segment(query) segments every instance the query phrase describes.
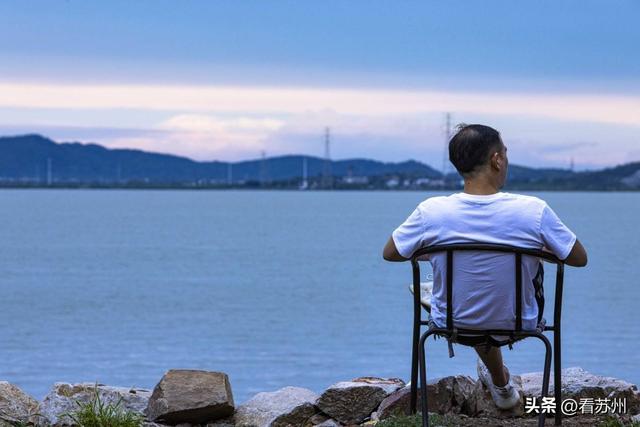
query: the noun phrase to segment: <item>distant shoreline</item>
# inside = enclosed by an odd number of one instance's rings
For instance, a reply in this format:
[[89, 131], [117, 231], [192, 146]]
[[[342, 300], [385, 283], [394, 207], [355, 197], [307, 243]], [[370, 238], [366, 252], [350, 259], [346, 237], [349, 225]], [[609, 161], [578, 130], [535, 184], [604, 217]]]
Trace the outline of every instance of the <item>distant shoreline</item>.
[[[305, 193], [306, 192], [361, 192], [454, 192], [461, 191], [462, 187], [438, 188], [362, 188], [342, 187], [326, 189], [320, 188], [302, 190], [296, 187], [278, 186], [268, 187], [254, 186], [199, 186], [177, 185], [109, 185], [87, 184], [33, 185], [14, 185], [0, 184], [0, 190], [133, 190], [137, 191], [146, 190], [225, 191], [280, 191]], [[504, 188], [505, 192], [540, 192], [595, 193], [607, 193], [611, 192], [628, 193], [640, 193], [640, 188], [617, 188], [609, 189], [587, 188], [561, 188], [527, 187], [516, 186]]]
[[[0, 137], [0, 188], [110, 188], [143, 189], [227, 189], [304, 190], [407, 191], [448, 191], [462, 188], [461, 177], [447, 166], [438, 170], [421, 161], [386, 162], [364, 158], [336, 160], [305, 155], [292, 154], [230, 163], [219, 161], [198, 162], [185, 157], [127, 149], [110, 149], [96, 144], [60, 143], [39, 135]], [[506, 188], [521, 191], [640, 191], [640, 160], [605, 169], [589, 171], [554, 168], [534, 168], [513, 164], [509, 165]]]

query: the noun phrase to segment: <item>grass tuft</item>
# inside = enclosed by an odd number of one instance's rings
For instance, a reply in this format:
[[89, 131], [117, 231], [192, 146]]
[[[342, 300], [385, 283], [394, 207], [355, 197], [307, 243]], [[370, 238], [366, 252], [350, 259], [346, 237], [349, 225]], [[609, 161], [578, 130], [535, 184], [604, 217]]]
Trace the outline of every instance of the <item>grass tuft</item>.
[[77, 409], [63, 414], [60, 416], [69, 418], [73, 424], [82, 427], [141, 427], [144, 420], [144, 416], [136, 412], [128, 411], [121, 406], [123, 401], [122, 396], [115, 404], [102, 402], [96, 383], [93, 396], [89, 402], [83, 402], [76, 400]]
[[[394, 415], [384, 420], [377, 423], [376, 427], [422, 427], [422, 413], [418, 413], [413, 415]], [[456, 425], [451, 418], [445, 415], [441, 415], [433, 413], [429, 413], [429, 421], [432, 426], [454, 427]]]
[[625, 424], [617, 418], [613, 416], [607, 415], [598, 425], [598, 427], [640, 427], [640, 422], [634, 421], [629, 424]]

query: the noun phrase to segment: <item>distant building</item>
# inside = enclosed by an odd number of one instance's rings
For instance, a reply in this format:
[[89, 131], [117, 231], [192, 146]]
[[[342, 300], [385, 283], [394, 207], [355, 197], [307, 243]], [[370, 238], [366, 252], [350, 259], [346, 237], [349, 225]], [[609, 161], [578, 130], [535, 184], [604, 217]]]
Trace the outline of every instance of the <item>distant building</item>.
[[349, 185], [365, 185], [369, 183], [369, 178], [365, 176], [352, 176], [351, 175], [344, 177], [342, 180], [343, 183]]
[[419, 178], [414, 181], [414, 185], [419, 186], [428, 186], [431, 184], [432, 180], [428, 178]]
[[640, 170], [637, 170], [636, 172], [622, 179], [621, 180], [621, 184], [622, 183], [630, 187], [640, 187]]
[[397, 187], [400, 183], [400, 181], [398, 178], [394, 177], [392, 178], [387, 180], [385, 184], [387, 188], [393, 188]]

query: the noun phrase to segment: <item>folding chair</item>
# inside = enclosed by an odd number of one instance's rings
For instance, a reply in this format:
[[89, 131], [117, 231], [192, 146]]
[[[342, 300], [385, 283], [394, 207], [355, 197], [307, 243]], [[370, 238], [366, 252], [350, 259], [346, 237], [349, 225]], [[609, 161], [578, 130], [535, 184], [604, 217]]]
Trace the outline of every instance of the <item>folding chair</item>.
[[[471, 244], [456, 244], [432, 246], [419, 249], [412, 255], [411, 262], [413, 274], [413, 308], [414, 312], [413, 329], [410, 410], [412, 414], [416, 414], [418, 382], [418, 373], [420, 374], [422, 418], [424, 427], [429, 427], [427, 392], [425, 345], [427, 338], [432, 335], [444, 337], [448, 342], [450, 357], [453, 357], [452, 343], [457, 343], [458, 334], [484, 337], [488, 341], [490, 335], [498, 335], [509, 336], [509, 340], [504, 342], [501, 346], [530, 337], [536, 337], [545, 344], [545, 357], [542, 390], [542, 397], [546, 397], [548, 393], [552, 347], [543, 331], [552, 331], [553, 335], [555, 418], [555, 425], [561, 425], [562, 420], [561, 405], [561, 316], [564, 270], [564, 263], [551, 253], [539, 250], [492, 244], [473, 243]], [[497, 329], [477, 329], [457, 328], [454, 324], [452, 316], [452, 303], [454, 270], [454, 253], [458, 251], [481, 251], [513, 253], [515, 261], [515, 306], [516, 310], [515, 329], [511, 330]], [[539, 320], [536, 330], [522, 330], [522, 255], [527, 255], [537, 257], [557, 265], [554, 308], [554, 325], [547, 325], [542, 315], [543, 306], [539, 308]], [[431, 321], [421, 320], [422, 306], [421, 302], [419, 257], [439, 252], [446, 252], [446, 293], [447, 297], [446, 328], [439, 328]], [[538, 426], [544, 426], [546, 414], [541, 410], [538, 419]], [[429, 326], [427, 330], [420, 336], [421, 325]]]

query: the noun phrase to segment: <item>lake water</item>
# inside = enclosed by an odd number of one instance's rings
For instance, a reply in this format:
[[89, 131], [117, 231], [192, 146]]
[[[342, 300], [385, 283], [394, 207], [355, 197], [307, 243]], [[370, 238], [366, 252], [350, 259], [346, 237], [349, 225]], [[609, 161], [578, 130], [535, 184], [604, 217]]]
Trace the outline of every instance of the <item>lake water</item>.
[[[228, 372], [237, 404], [257, 393], [295, 384], [319, 392], [334, 382], [367, 375], [410, 378], [412, 304], [407, 287], [411, 280], [410, 265], [383, 262], [380, 252], [392, 230], [430, 193], [410, 192], [144, 191], [85, 190], [1, 190], [0, 195], [0, 379], [13, 382], [40, 400], [56, 381], [101, 383], [152, 388], [169, 368], [187, 368]], [[563, 367], [580, 366], [597, 374], [610, 375], [640, 383], [639, 297], [640, 255], [640, 193], [534, 193], [545, 199], [577, 234], [589, 252], [589, 266], [584, 269], [566, 268], [563, 315]], [[456, 345], [456, 357], [449, 360], [445, 340], [428, 341], [429, 377], [461, 373], [476, 376], [474, 350]], [[507, 364], [514, 373], [543, 370], [543, 348], [539, 340], [528, 340], [504, 351]], [[548, 320], [552, 319], [552, 269], [549, 265], [546, 282]]]

